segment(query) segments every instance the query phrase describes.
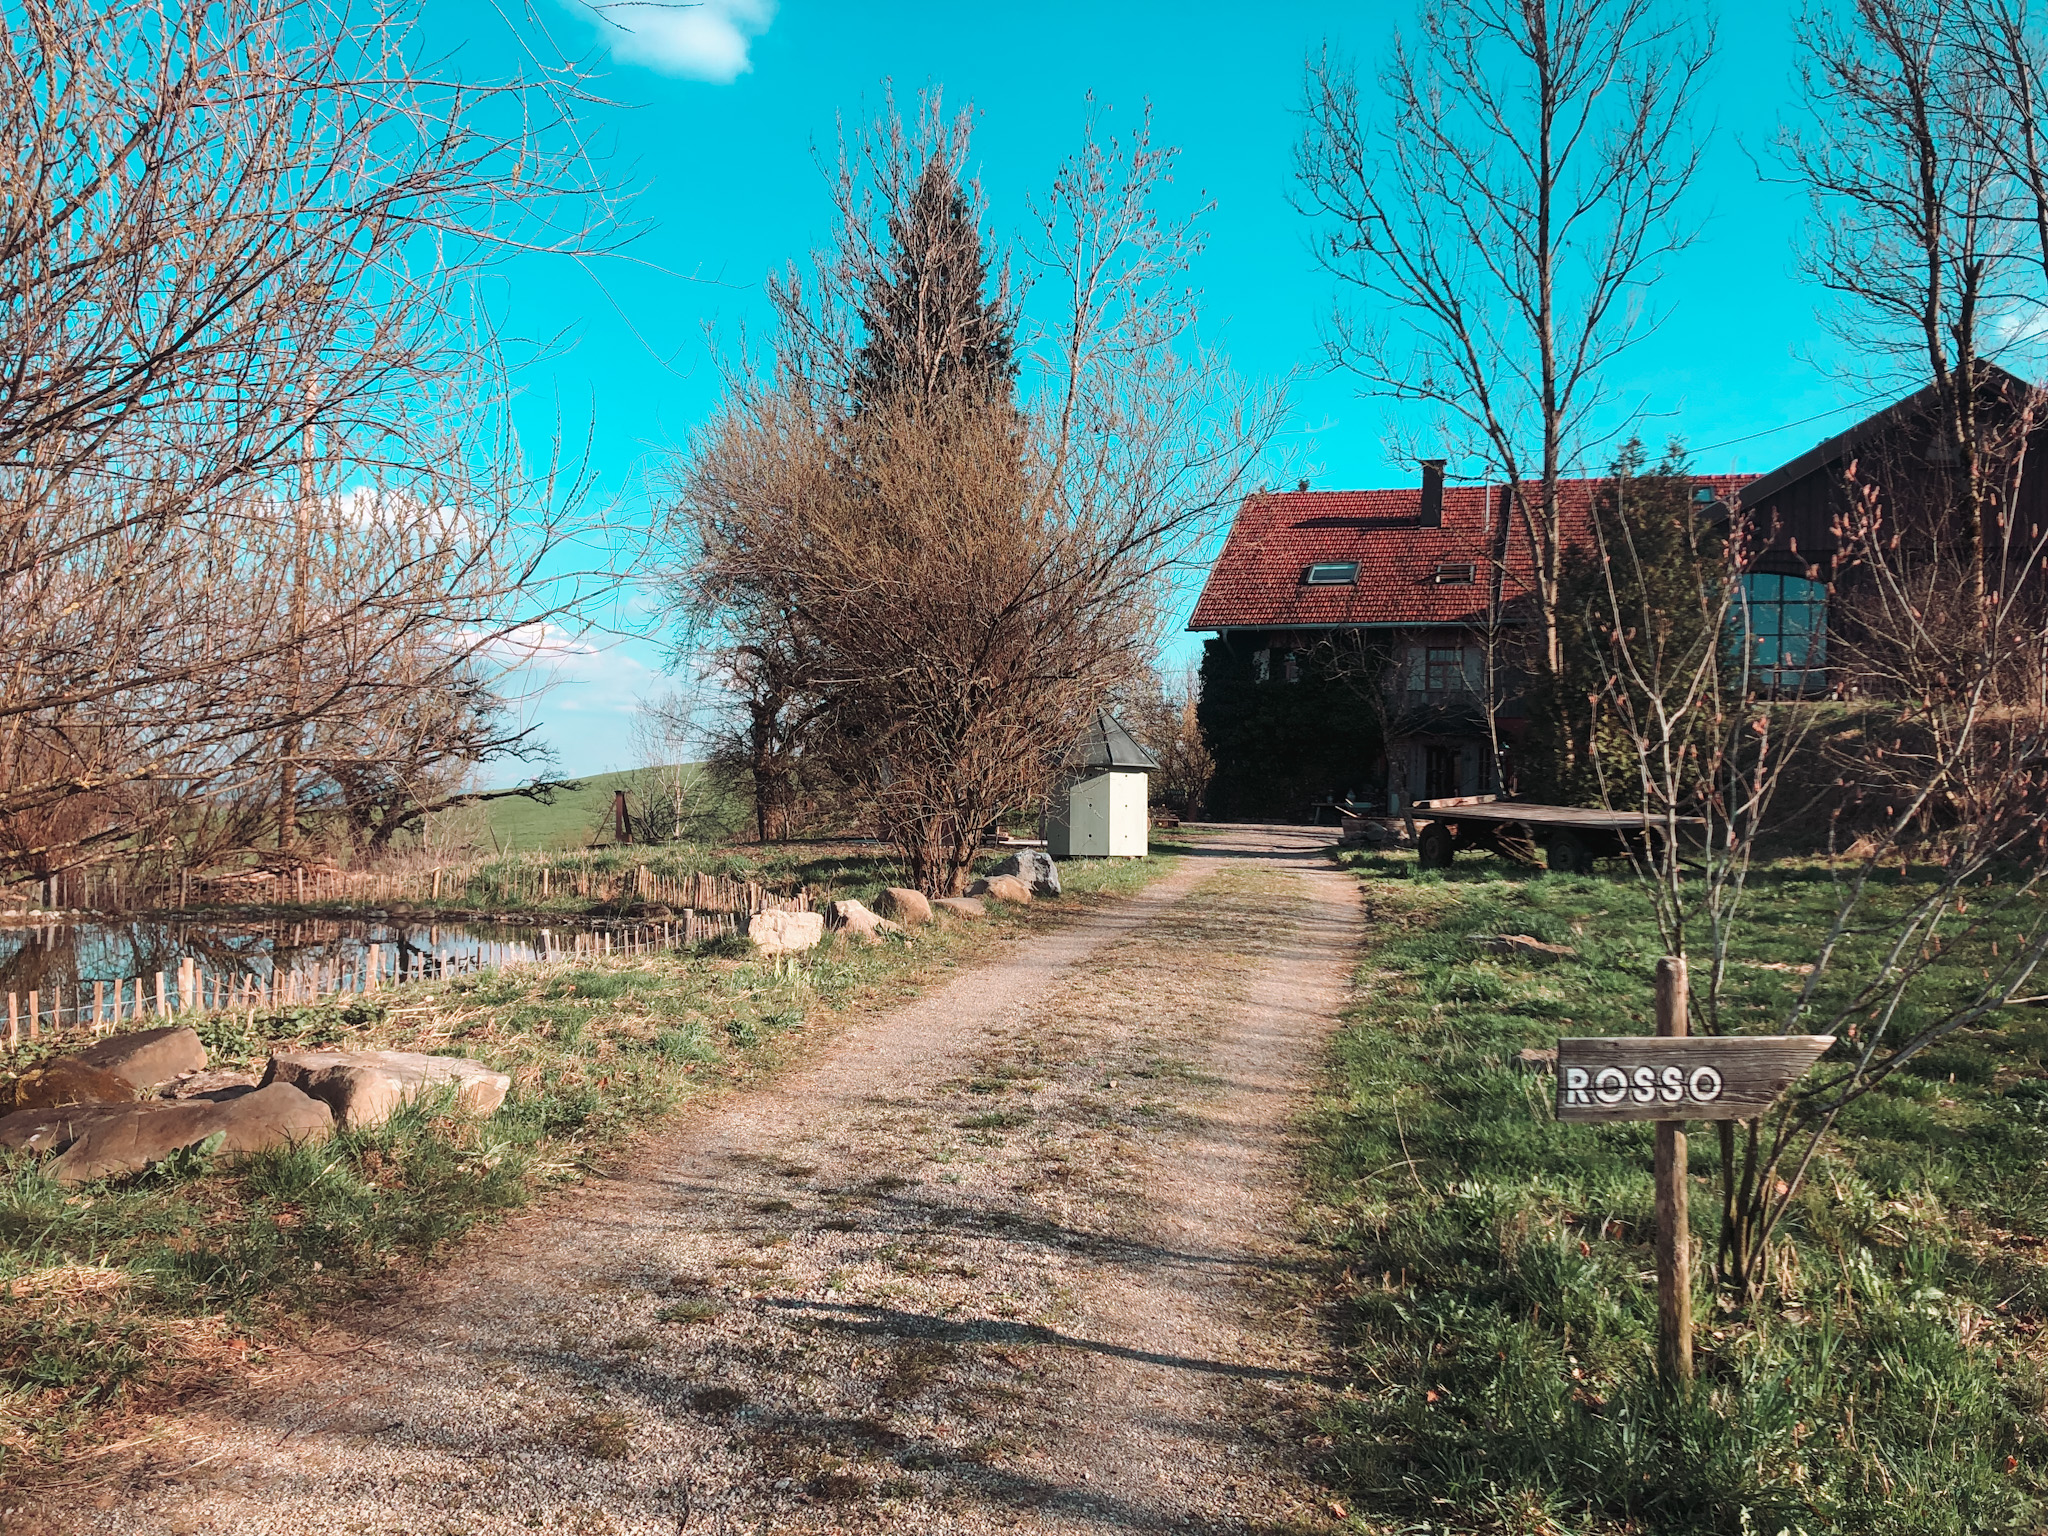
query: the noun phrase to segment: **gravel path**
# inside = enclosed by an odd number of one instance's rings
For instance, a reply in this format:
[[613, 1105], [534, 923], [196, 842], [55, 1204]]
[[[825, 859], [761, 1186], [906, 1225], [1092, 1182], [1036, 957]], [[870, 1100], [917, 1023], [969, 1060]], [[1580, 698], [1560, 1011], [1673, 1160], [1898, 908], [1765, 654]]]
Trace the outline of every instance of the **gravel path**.
[[1354, 886], [1315, 852], [1326, 839], [1280, 828], [1223, 832], [1141, 896], [1014, 947], [915, 1003], [844, 1030], [792, 1072], [689, 1114], [629, 1170], [520, 1220], [399, 1301], [330, 1329], [320, 1361], [180, 1424], [184, 1471], [80, 1513], [81, 1529], [129, 1533], [622, 1533], [1104, 1531], [1309, 1532], [1337, 1524], [1303, 1467], [1322, 1354], [1289, 1218], [1299, 1184], [1287, 1132], [1343, 1000], [1360, 921]]

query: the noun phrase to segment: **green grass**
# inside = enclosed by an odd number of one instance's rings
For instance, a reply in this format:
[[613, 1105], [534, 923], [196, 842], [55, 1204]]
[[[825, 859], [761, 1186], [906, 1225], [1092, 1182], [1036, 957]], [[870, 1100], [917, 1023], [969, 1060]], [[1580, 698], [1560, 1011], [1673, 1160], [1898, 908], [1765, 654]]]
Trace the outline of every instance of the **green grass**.
[[[498, 971], [258, 1016], [212, 1016], [199, 1025], [215, 1063], [260, 1066], [270, 1050], [317, 1046], [408, 1049], [475, 1057], [513, 1077], [504, 1107], [484, 1120], [455, 1111], [447, 1097], [417, 1101], [381, 1127], [221, 1166], [188, 1154], [143, 1174], [70, 1191], [51, 1182], [32, 1158], [0, 1157], [0, 1482], [53, 1478], [127, 1409], [165, 1401], [245, 1359], [324, 1304], [378, 1287], [492, 1219], [622, 1156], [635, 1135], [690, 1098], [772, 1068], [791, 1034], [854, 1008], [885, 1006], [973, 961], [998, 934], [1044, 930], [1072, 911], [1160, 876], [1171, 858], [1065, 865], [1073, 895], [1065, 902], [993, 910], [990, 922], [922, 930], [913, 942], [861, 947], [836, 938], [792, 964], [753, 960], [744, 940], [584, 966]], [[10, 1065], [21, 1070], [51, 1051], [49, 1043], [26, 1048]], [[687, 1298], [664, 1321], [692, 1321]]]
[[[2048, 1506], [2048, 1013], [2017, 1009], [2002, 1026], [1955, 1038], [1847, 1114], [1783, 1231], [1779, 1286], [1747, 1314], [1717, 1307], [1706, 1275], [1718, 1214], [1718, 1147], [1711, 1131], [1690, 1137], [1699, 1380], [1688, 1398], [1665, 1394], [1655, 1382], [1650, 1125], [1560, 1125], [1551, 1111], [1552, 1080], [1512, 1070], [1515, 1052], [1562, 1036], [1650, 1033], [1657, 940], [1645, 894], [1626, 879], [1518, 873], [1485, 858], [1427, 875], [1402, 858], [1353, 858], [1364, 884], [1372, 931], [1358, 1005], [1335, 1045], [1335, 1091], [1321, 1109], [1311, 1219], [1330, 1256], [1352, 1390], [1329, 1415], [1331, 1476], [1375, 1532], [1657, 1533], [1662, 1536], [1845, 1532], [1922, 1536], [2042, 1530]], [[1830, 899], [1824, 870], [1789, 863], [1764, 871], [1730, 991], [1734, 1017], [1770, 1031], [1796, 977], [1771, 967], [1800, 961]], [[1474, 936], [1515, 931], [1576, 948], [1577, 958], [1546, 966], [1482, 953]], [[1978, 958], [1957, 948], [1924, 1007], [1968, 988]]]

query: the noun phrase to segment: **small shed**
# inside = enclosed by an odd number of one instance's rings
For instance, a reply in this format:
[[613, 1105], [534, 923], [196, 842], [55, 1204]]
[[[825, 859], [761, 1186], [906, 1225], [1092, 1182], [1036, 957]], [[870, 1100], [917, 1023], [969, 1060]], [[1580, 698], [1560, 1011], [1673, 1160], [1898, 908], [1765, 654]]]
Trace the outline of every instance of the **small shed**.
[[1094, 723], [1079, 742], [1069, 762], [1069, 775], [1048, 806], [1043, 830], [1053, 857], [1144, 857], [1148, 851], [1148, 776], [1159, 764], [1107, 710], [1098, 710]]

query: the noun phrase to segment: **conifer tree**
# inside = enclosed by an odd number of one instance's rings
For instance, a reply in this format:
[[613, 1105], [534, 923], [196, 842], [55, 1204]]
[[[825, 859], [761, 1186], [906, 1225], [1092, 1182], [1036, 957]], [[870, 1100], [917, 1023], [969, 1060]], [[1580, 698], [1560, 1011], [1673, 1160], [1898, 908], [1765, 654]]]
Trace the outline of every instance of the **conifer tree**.
[[886, 269], [872, 274], [858, 300], [865, 338], [857, 353], [852, 388], [857, 408], [868, 409], [887, 401], [921, 406], [949, 398], [1009, 404], [1016, 384], [1016, 313], [1009, 300], [1006, 275], [992, 276], [981, 230], [951, 154], [936, 151], [927, 158], [907, 202], [887, 218], [890, 246]]

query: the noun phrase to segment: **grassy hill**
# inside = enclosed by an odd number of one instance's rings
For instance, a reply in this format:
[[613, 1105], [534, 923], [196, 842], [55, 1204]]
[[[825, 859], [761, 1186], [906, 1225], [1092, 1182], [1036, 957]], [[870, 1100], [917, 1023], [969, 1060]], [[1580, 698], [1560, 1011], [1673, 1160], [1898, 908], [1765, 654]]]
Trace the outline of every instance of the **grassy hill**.
[[[587, 847], [594, 839], [609, 842], [614, 793], [623, 788], [633, 795], [643, 777], [659, 770], [630, 770], [589, 776], [576, 781], [580, 788], [557, 792], [551, 806], [519, 797], [493, 801], [482, 807], [492, 835], [504, 852]], [[637, 818], [642, 812], [636, 798], [632, 808]]]

